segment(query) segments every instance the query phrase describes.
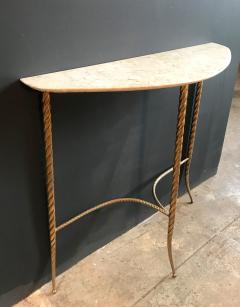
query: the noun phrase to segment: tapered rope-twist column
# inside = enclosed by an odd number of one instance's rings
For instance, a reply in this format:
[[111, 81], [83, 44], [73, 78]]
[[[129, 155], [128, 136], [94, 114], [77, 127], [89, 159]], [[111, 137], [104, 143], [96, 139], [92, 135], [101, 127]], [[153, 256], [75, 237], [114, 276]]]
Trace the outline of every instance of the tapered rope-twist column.
[[196, 97], [195, 98], [193, 115], [192, 120], [190, 135], [188, 149], [188, 155], [187, 153], [188, 161], [186, 162], [185, 171], [185, 180], [186, 188], [190, 198], [190, 203], [193, 203], [193, 199], [191, 193], [190, 186], [190, 182], [189, 178], [191, 161], [193, 153], [194, 144], [195, 140], [197, 125], [199, 114], [200, 105], [202, 92], [203, 83], [202, 81], [197, 83]]
[[46, 182], [48, 202], [49, 229], [50, 242], [51, 260], [52, 284], [52, 290], [54, 294], [56, 291], [56, 233], [56, 228], [55, 207], [54, 184], [53, 156], [52, 137], [51, 109], [50, 104], [50, 94], [44, 91], [42, 99], [43, 120], [44, 134], [45, 149], [46, 171]]
[[178, 111], [177, 126], [175, 146], [175, 153], [173, 169], [172, 187], [171, 191], [170, 204], [169, 214], [168, 233], [167, 240], [168, 252], [169, 260], [171, 265], [173, 278], [175, 276], [175, 269], [173, 261], [172, 250], [172, 241], [175, 218], [176, 205], [178, 194], [179, 184], [180, 168], [182, 152], [183, 139], [185, 122], [186, 109], [187, 105], [188, 93], [188, 85], [183, 85], [180, 89], [179, 104]]

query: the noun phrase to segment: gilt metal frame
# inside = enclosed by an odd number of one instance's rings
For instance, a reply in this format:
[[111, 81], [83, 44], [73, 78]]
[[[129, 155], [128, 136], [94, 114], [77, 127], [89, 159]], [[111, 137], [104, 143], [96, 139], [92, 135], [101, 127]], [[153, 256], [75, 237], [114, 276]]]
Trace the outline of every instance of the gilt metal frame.
[[[185, 126], [186, 112], [188, 101], [188, 96], [189, 84], [183, 85], [180, 88], [178, 112], [176, 134], [174, 160], [173, 167], [162, 174], [155, 180], [153, 187], [153, 194], [156, 204], [137, 198], [120, 198], [107, 201], [99, 204], [85, 211], [65, 222], [57, 226], [56, 223], [54, 183], [53, 151], [52, 136], [51, 104], [49, 92], [44, 92], [42, 98], [43, 125], [45, 150], [46, 170], [46, 184], [48, 203], [49, 235], [50, 241], [50, 251], [52, 282], [52, 292], [56, 294], [56, 236], [58, 232], [74, 222], [91, 213], [102, 208], [118, 203], [125, 204], [130, 204], [134, 203], [146, 206], [152, 208], [168, 217], [168, 227], [167, 240], [168, 254], [172, 272], [172, 277], [176, 276], [172, 250], [172, 242], [175, 219], [177, 201], [179, 185], [180, 171], [181, 164], [186, 164], [185, 171], [185, 182], [187, 191], [192, 203], [193, 200], [190, 189], [189, 176], [197, 125], [203, 82], [201, 81], [197, 83], [197, 87], [193, 110], [193, 114], [191, 126], [187, 157], [182, 161], [182, 151]], [[172, 183], [170, 201], [170, 208], [168, 210], [162, 205], [157, 196], [156, 189], [157, 185], [163, 177], [172, 172], [173, 173], [172, 178]]]

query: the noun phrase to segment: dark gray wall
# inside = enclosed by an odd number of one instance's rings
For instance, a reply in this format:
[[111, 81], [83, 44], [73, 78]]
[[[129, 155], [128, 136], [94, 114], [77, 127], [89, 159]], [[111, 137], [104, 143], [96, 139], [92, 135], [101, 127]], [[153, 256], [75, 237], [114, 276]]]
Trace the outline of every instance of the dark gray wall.
[[[189, 0], [123, 0], [119, 1], [105, 0], [80, 0], [25, 1], [1, 0], [0, 5], [0, 32], [1, 36], [0, 61], [0, 138], [1, 142], [0, 163], [0, 306], [7, 306], [29, 294], [50, 277], [46, 198], [44, 182], [44, 158], [39, 94], [26, 88], [18, 81], [20, 77], [77, 67], [177, 48], [212, 41], [224, 44], [231, 48], [233, 55], [232, 64], [224, 73], [205, 83], [191, 177], [193, 186], [216, 173], [222, 147], [240, 50], [239, 23], [240, 2], [236, 0], [193, 1]], [[61, 222], [81, 211], [102, 201], [119, 196], [137, 196], [152, 200], [151, 185], [155, 176], [172, 164], [178, 89], [168, 89], [159, 91], [123, 93], [53, 95], [53, 120], [56, 178], [57, 222]], [[92, 215], [62, 232], [58, 238], [58, 272], [62, 271], [80, 259], [152, 214], [147, 208], [117, 206]], [[169, 191], [169, 179], [158, 188], [165, 200]]]

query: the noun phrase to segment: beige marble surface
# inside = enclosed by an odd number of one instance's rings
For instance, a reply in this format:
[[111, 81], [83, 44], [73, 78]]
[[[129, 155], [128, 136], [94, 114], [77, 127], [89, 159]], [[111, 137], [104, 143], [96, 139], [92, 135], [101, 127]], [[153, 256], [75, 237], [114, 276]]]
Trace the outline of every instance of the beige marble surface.
[[68, 70], [36, 76], [20, 79], [23, 83], [32, 88], [41, 91], [45, 91], [58, 93], [65, 92], [93, 92], [124, 91], [154, 89], [172, 87], [192, 83], [212, 77], [218, 74], [228, 66], [231, 60], [231, 52], [227, 47], [214, 43], [208, 43], [200, 45], [159, 53], [132, 58], [106, 63]]

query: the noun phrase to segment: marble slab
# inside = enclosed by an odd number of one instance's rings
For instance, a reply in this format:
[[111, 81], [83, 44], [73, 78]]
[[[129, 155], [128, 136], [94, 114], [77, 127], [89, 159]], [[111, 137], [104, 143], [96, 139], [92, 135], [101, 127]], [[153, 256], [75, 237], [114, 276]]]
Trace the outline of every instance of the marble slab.
[[59, 93], [76, 92], [97, 92], [120, 91], [126, 91], [155, 89], [179, 86], [185, 84], [190, 84], [213, 77], [223, 71], [229, 64], [231, 60], [231, 53], [230, 49], [222, 45], [214, 43], [208, 43], [200, 45], [158, 53], [111, 62], [74, 69], [45, 74], [21, 79], [24, 84], [36, 90]]

